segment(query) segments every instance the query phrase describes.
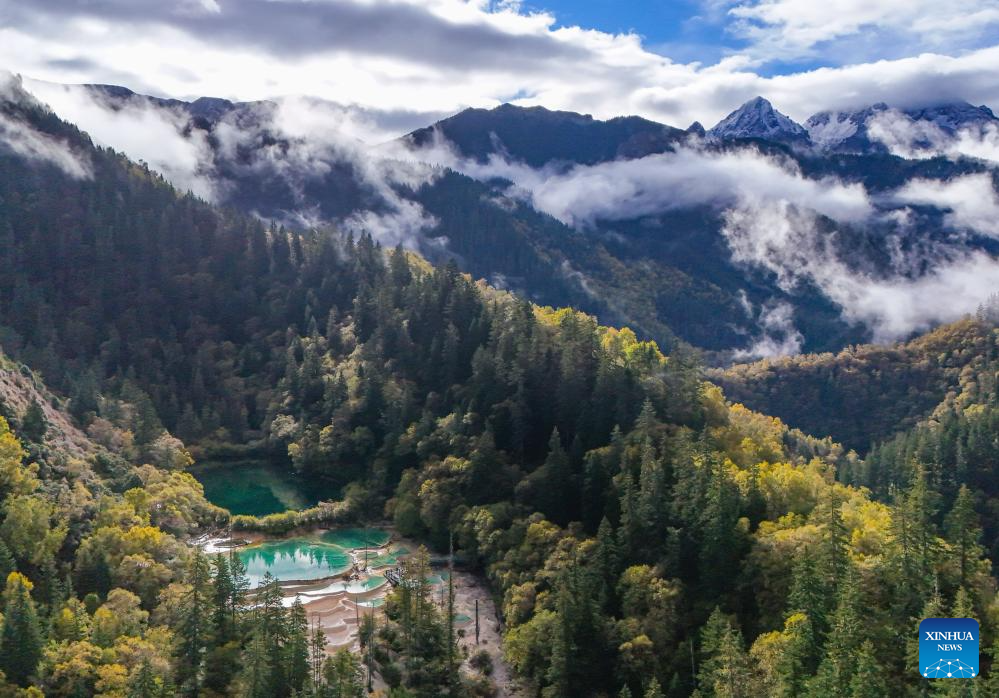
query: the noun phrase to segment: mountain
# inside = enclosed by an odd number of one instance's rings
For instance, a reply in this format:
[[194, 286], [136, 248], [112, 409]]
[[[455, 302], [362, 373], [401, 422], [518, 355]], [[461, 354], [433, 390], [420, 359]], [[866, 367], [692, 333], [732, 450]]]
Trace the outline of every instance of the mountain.
[[707, 132], [708, 137], [720, 140], [758, 139], [787, 144], [806, 145], [810, 142], [806, 129], [775, 109], [769, 101], [760, 96], [748, 101], [727, 116]]
[[873, 149], [874, 145], [866, 135], [867, 122], [875, 115], [886, 111], [890, 108], [884, 103], [877, 103], [863, 109], [845, 112], [837, 111], [823, 111], [809, 117], [805, 123], [805, 127], [813, 143], [821, 149], [826, 150], [836, 149], [848, 152], [865, 152]]
[[[844, 115], [817, 115], [809, 121], [814, 139], [763, 99], [753, 99], [701, 138], [699, 123], [684, 131], [633, 116], [601, 121], [586, 115], [504, 105], [490, 110], [470, 109], [374, 149], [333, 133], [285, 129], [285, 106], [275, 102], [236, 103], [207, 97], [189, 102], [144, 97], [124, 88], [91, 86], [102, 107], [124, 114], [133, 108], [140, 125], [150, 109], [163, 110], [163, 121], [190, 144], [196, 177], [208, 182], [216, 203], [299, 229], [326, 222], [355, 233], [370, 232], [393, 247], [399, 240], [435, 263], [454, 259], [459, 268], [542, 305], [571, 305], [672, 348], [679, 340], [700, 347], [713, 364], [776, 351], [833, 351], [872, 339], [878, 330], [869, 316], [858, 319], [839, 293], [845, 287], [828, 270], [856, 285], [908, 284], [932, 277], [937, 267], [976, 251], [999, 253], [991, 236], [962, 228], [946, 203], [910, 206], [895, 195], [913, 181], [946, 182], [989, 174], [989, 164], [967, 158], [900, 158], [866, 136], [869, 121], [894, 111], [882, 105]], [[799, 240], [739, 241], [739, 235], [762, 236], [767, 226], [753, 222], [780, 211]], [[767, 255], [759, 251], [775, 241], [783, 247]], [[839, 200], [852, 209], [841, 221]], [[431, 144], [450, 144], [448, 149], [423, 150]]]
[[933, 124], [949, 135], [953, 135], [960, 130], [969, 127], [979, 127], [989, 124], [998, 124], [999, 120], [987, 106], [974, 106], [965, 102], [955, 102], [946, 104], [936, 105], [915, 109], [908, 109], [903, 112], [912, 120], [928, 122]]
[[[968, 418], [935, 442], [921, 434], [878, 456], [894, 480], [882, 498], [856, 485], [874, 463], [726, 399], [682, 344], [671, 352], [571, 308], [547, 309], [400, 248], [385, 250], [368, 234], [351, 237], [323, 225], [290, 229], [180, 193], [149, 169], [103, 147], [17, 91], [0, 97], [0, 295], [0, 341], [11, 358], [0, 363], [0, 572], [5, 573], [0, 692], [12, 695], [364, 695], [361, 653], [325, 653], [323, 631], [342, 638], [345, 625], [302, 608], [302, 584], [269, 583], [250, 590], [240, 554], [203, 554], [204, 533], [235, 528], [286, 541], [334, 524], [384, 521], [413, 545], [400, 571], [402, 581], [372, 615], [363, 664], [374, 680], [399, 696], [496, 695], [499, 676], [529, 695], [584, 696], [691, 694], [737, 687], [745, 695], [833, 694], [877, 676], [885, 695], [914, 695], [925, 687], [909, 656], [913, 619], [939, 608], [980, 619], [984, 636], [995, 637], [993, 567], [987, 551], [997, 545], [987, 473], [957, 455], [990, 456], [998, 428], [971, 421], [994, 401], [996, 332], [966, 325], [964, 341], [940, 337], [898, 359], [931, 383], [956, 371]], [[190, 472], [190, 454], [174, 433], [203, 452], [261, 456], [317, 493], [330, 486], [339, 500], [264, 517], [234, 516], [209, 504]], [[424, 544], [465, 564], [447, 574], [467, 594], [466, 574], [483, 578], [498, 601], [503, 654], [462, 656], [455, 639], [471, 621], [441, 609], [432, 578], [443, 589], [443, 569], [432, 570]], [[74, 454], [59, 453], [72, 427], [94, 443]], [[864, 369], [877, 378], [883, 362], [863, 357]], [[706, 304], [691, 302], [692, 321], [704, 320]], [[962, 489], [947, 472], [975, 475]], [[540, 223], [522, 211], [526, 237]], [[705, 223], [687, 212], [691, 232]], [[797, 399], [792, 388], [768, 397]]]
[[753, 409], [776, 415], [787, 423], [808, 433], [827, 436], [861, 453], [926, 419], [965, 378], [965, 372], [990, 354], [995, 332], [991, 325], [974, 319], [968, 319], [940, 327], [908, 342], [889, 345], [863, 345], [850, 347], [836, 353], [807, 354], [758, 361], [709, 371], [710, 378], [721, 386], [731, 398]]
[[575, 164], [590, 165], [622, 158], [636, 158], [665, 151], [684, 138], [684, 131], [635, 116], [619, 117], [604, 121], [573, 112], [551, 111], [542, 107], [518, 107], [508, 103], [492, 109], [469, 109], [405, 136], [405, 141], [418, 148], [429, 145], [437, 138], [445, 138], [461, 156], [485, 163], [491, 155], [504, 156], [537, 168], [552, 164]]
[[855, 111], [826, 111], [815, 114], [807, 120], [805, 126], [813, 142], [822, 150], [834, 152], [863, 153], [889, 152], [891, 144], [899, 138], [904, 139], [900, 145], [913, 149], [941, 147], [940, 141], [953, 138], [962, 130], [980, 131], [984, 128], [999, 126], [999, 121], [987, 106], [976, 107], [964, 102], [955, 102], [917, 108], [895, 109], [884, 103], [878, 103]]

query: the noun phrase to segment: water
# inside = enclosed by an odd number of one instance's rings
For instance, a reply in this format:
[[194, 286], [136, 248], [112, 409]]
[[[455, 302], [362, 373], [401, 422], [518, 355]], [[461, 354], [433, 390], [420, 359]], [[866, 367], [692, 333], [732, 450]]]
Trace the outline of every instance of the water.
[[[387, 544], [391, 536], [389, 532], [373, 528], [344, 528], [309, 536], [301, 536], [262, 542], [235, 551], [246, 566], [251, 587], [256, 587], [268, 571], [279, 581], [308, 581], [321, 579], [343, 573], [351, 568], [350, 550], [363, 550], [366, 541], [368, 546], [383, 545]], [[361, 593], [382, 585], [387, 580], [379, 575], [374, 575], [363, 581], [350, 583], [344, 590], [354, 593]], [[395, 555], [382, 556], [395, 561]], [[368, 551], [369, 559], [375, 555], [374, 551]], [[310, 590], [306, 595], [311, 595], [316, 590]]]
[[242, 548], [237, 553], [245, 565], [251, 588], [257, 587], [268, 571], [279, 581], [299, 580], [303, 581], [321, 579], [347, 571], [351, 565], [350, 557], [347, 551], [339, 547], [305, 538], [290, 538], [285, 540], [269, 541]]
[[265, 461], [243, 461], [206, 462], [191, 469], [191, 473], [204, 486], [206, 499], [218, 506], [228, 509], [231, 513], [258, 516], [308, 508], [318, 501], [315, 497], [309, 497], [303, 489], [302, 484], [290, 469], [278, 467]]
[[352, 550], [384, 546], [390, 541], [390, 534], [384, 530], [373, 528], [344, 528], [325, 532], [320, 536], [323, 542], [332, 544], [343, 548]]

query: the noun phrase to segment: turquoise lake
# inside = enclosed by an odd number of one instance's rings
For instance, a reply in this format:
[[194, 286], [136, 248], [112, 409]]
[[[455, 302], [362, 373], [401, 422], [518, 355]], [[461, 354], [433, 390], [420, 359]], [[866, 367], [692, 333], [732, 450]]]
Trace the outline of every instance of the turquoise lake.
[[315, 580], [341, 573], [349, 569], [352, 564], [347, 550], [333, 545], [305, 538], [290, 538], [285, 540], [263, 542], [238, 550], [237, 554], [245, 565], [251, 588], [256, 587], [269, 571], [278, 581], [303, 580]]
[[[279, 581], [306, 581], [324, 578], [347, 571], [351, 565], [349, 551], [386, 545], [390, 539], [390, 534], [386, 531], [374, 528], [345, 528], [325, 532], [314, 536], [301, 536], [278, 540], [267, 541], [238, 549], [236, 553], [246, 566], [251, 587], [256, 587], [268, 571]], [[396, 556], [392, 554], [375, 557], [372, 551], [370, 564], [396, 564]], [[372, 577], [369, 581], [384, 581], [383, 577]]]
[[204, 486], [206, 498], [213, 503], [227, 509], [232, 513], [260, 516], [292, 510], [304, 509], [317, 503], [316, 498], [307, 496], [301, 483], [290, 469], [276, 466], [266, 461], [250, 460], [245, 461], [204, 462], [191, 469], [191, 473]]

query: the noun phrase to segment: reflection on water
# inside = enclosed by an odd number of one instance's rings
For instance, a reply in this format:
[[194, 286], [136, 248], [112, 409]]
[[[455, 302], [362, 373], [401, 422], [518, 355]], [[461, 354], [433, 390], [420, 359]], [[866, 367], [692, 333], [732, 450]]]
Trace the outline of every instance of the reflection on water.
[[286, 540], [265, 542], [240, 549], [237, 553], [246, 566], [251, 587], [257, 586], [268, 571], [279, 581], [319, 579], [341, 573], [349, 569], [352, 563], [347, 551], [334, 545], [303, 538], [292, 538]]
[[382, 529], [372, 528], [342, 528], [321, 533], [321, 541], [349, 550], [357, 550], [365, 548], [382, 547], [390, 541], [390, 534]]
[[253, 460], [247, 461], [202, 462], [190, 471], [204, 487], [206, 498], [212, 503], [227, 509], [232, 513], [259, 516], [306, 508], [315, 504], [317, 500], [305, 492], [301, 482], [289, 468], [276, 466], [266, 461]]

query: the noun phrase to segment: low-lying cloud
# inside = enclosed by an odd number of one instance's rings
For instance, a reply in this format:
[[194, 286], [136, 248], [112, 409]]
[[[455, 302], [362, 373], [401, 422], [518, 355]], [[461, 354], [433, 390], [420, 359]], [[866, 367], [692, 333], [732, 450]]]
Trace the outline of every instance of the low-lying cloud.
[[23, 158], [55, 166], [68, 175], [77, 179], [83, 179], [91, 177], [90, 164], [84, 156], [76, 152], [68, 143], [38, 130], [14, 112], [8, 114], [2, 109], [4, 102], [16, 104], [31, 100], [30, 96], [23, 92], [20, 80], [11, 75], [0, 72], [0, 148], [5, 149]]
[[[96, 142], [118, 149], [133, 159], [146, 163], [182, 191], [189, 191], [210, 202], [225, 204], [238, 192], [240, 178], [249, 177], [274, 182], [290, 191], [291, 205], [276, 212], [258, 212], [263, 218], [303, 228], [335, 223], [355, 233], [368, 232], [385, 245], [402, 244], [415, 250], [429, 244], [421, 234], [436, 225], [436, 220], [403, 194], [425, 184], [440, 172], [416, 160], [394, 160], [391, 151], [378, 151], [355, 137], [378, 131], [365, 111], [308, 98], [289, 98], [264, 102], [239, 104], [216, 120], [209, 132], [197, 126], [180, 104], [168, 105], [138, 95], [118, 99], [84, 86], [69, 86], [30, 81], [31, 90], [63, 118], [84, 128]], [[361, 208], [336, 218], [323, 214], [322, 202], [307, 195], [308, 188], [335, 174], [340, 167], [365, 194]]]
[[999, 126], [995, 123], [971, 124], [949, 133], [932, 121], [912, 118], [896, 109], [887, 109], [871, 116], [866, 123], [868, 137], [874, 142], [881, 144], [892, 154], [909, 159], [923, 159], [941, 156], [951, 158], [968, 157], [995, 162], [999, 162]]
[[[502, 179], [512, 182], [506, 193], [526, 201], [567, 224], [583, 228], [616, 221], [635, 219], [698, 206], [711, 206], [722, 212], [722, 234], [734, 262], [771, 273], [780, 291], [791, 296], [809, 285], [839, 306], [845, 321], [867, 325], [876, 341], [895, 340], [974, 311], [999, 283], [999, 263], [986, 253], [965, 246], [967, 232], [999, 238], [999, 202], [990, 173], [968, 175], [947, 181], [917, 179], [886, 195], [871, 197], [863, 185], [828, 177], [816, 179], [805, 176], [792, 160], [771, 157], [751, 148], [718, 151], [705, 148], [694, 141], [672, 152], [587, 166], [533, 168], [494, 154], [486, 163], [463, 159], [439, 140], [422, 153], [426, 159], [483, 180]], [[750, 315], [758, 329], [750, 346], [739, 353], [742, 359], [799, 352], [803, 339], [793, 322], [791, 305], [777, 297]], [[844, 259], [836, 231], [844, 227], [864, 228], [874, 226], [891, 231], [882, 237], [890, 264], [882, 270], [861, 269]], [[935, 242], [924, 235], [912, 234], [912, 206], [928, 206], [944, 211], [943, 222], [958, 235]]]
[[890, 198], [900, 203], [934, 207], [945, 211], [944, 222], [953, 228], [999, 239], [999, 198], [990, 173], [977, 173], [946, 180], [913, 179], [894, 192]]
[[99, 144], [124, 152], [132, 159], [146, 163], [182, 191], [189, 191], [208, 201], [217, 201], [219, 197], [219, 182], [211, 176], [210, 150], [203, 134], [197, 132], [185, 133], [188, 118], [177, 110], [156, 106], [144, 100], [129, 100], [113, 105], [83, 86], [70, 86], [29, 80], [27, 86], [33, 94], [50, 107], [62, 118], [81, 127]]
[[755, 205], [729, 210], [722, 230], [736, 261], [768, 270], [774, 274], [782, 291], [793, 293], [802, 283], [811, 283], [841, 308], [845, 320], [862, 323], [871, 329], [875, 342], [893, 341], [943, 322], [953, 321], [975, 310], [999, 285], [999, 263], [984, 251], [955, 247], [937, 247], [934, 265], [920, 275], [876, 275], [870, 272], [851, 269], [836, 253], [829, 234], [820, 230], [814, 213], [802, 210], [786, 202], [760, 202]]

